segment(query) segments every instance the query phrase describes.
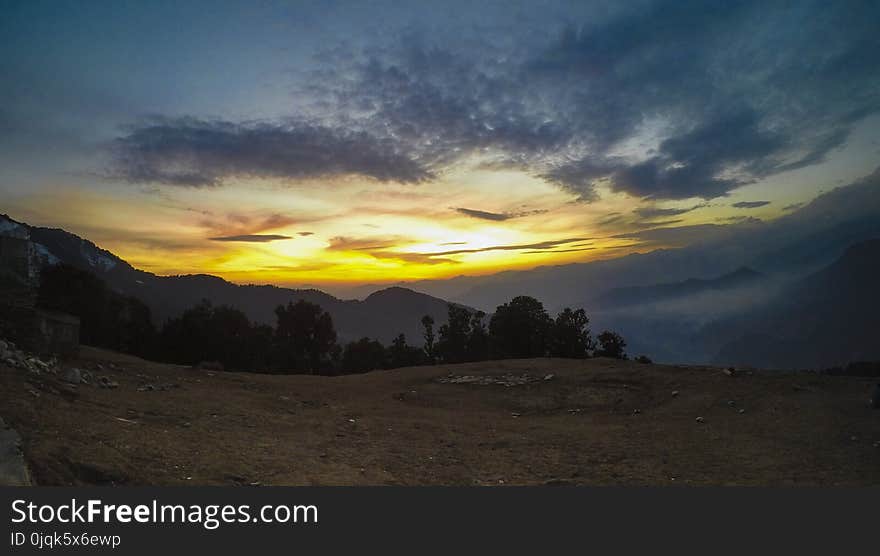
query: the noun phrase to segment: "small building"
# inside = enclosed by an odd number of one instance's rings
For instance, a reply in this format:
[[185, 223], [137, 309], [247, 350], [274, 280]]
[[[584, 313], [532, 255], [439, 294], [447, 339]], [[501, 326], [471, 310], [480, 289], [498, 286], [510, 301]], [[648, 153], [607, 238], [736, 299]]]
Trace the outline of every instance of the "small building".
[[80, 318], [68, 314], [38, 309], [34, 313], [34, 325], [37, 332], [32, 348], [34, 352], [45, 355], [49, 354], [64, 357], [76, 356], [79, 346]]
[[40, 355], [55, 355], [66, 357], [75, 355], [79, 349], [80, 319], [67, 314], [36, 308], [37, 289], [39, 285], [40, 267], [35, 246], [30, 240], [29, 233], [22, 226], [4, 228], [0, 234], [0, 336], [11, 339], [27, 350]]

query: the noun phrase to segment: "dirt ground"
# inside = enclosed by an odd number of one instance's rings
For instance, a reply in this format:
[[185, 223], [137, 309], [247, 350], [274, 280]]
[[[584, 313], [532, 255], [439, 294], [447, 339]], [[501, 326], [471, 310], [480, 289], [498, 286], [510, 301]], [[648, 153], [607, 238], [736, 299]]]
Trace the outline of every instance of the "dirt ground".
[[[875, 379], [822, 376], [810, 373], [737, 372], [733, 377], [715, 368], [675, 367], [602, 359], [581, 361], [554, 359], [517, 360], [403, 369], [340, 377], [280, 376], [216, 372], [153, 363], [97, 349], [83, 348], [80, 359], [69, 364], [119, 384], [117, 388], [66, 384], [53, 374], [38, 375], [0, 365], [0, 416], [20, 433], [31, 474], [37, 484], [366, 485], [880, 485], [880, 412], [866, 406]], [[495, 379], [444, 379], [448, 376], [508, 375], [506, 382], [526, 382], [513, 386], [492, 383]]]

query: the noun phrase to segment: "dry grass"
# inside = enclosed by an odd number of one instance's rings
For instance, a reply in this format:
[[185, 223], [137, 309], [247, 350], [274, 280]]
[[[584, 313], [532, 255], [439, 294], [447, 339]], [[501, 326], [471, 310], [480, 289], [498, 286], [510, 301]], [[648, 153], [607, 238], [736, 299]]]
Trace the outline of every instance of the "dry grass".
[[[0, 366], [0, 415], [23, 436], [26, 459], [38, 484], [122, 484], [447, 485], [576, 484], [721, 485], [880, 484], [880, 412], [866, 407], [872, 380], [798, 373], [758, 373], [729, 377], [717, 369], [652, 365], [602, 359], [583, 361], [550, 359], [505, 361], [403, 369], [343, 377], [279, 376], [212, 372], [159, 364], [86, 347], [75, 365], [120, 383], [116, 389], [66, 385], [54, 377], [30, 377], [24, 372]], [[554, 379], [517, 386], [439, 383], [436, 379], [451, 373], [466, 375], [510, 374], [554, 375]], [[169, 388], [138, 392], [145, 383]]]

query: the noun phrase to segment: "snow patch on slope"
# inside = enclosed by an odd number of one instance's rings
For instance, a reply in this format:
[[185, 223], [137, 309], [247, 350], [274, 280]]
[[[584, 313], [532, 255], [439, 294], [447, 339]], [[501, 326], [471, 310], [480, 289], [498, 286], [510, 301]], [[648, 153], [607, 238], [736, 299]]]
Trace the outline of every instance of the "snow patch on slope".
[[90, 266], [101, 269], [106, 272], [111, 270], [116, 266], [117, 262], [104, 254], [88, 248], [87, 244], [83, 241], [80, 246], [80, 253], [88, 262]]
[[44, 245], [35, 242], [34, 246], [37, 254], [45, 265], [53, 266], [58, 264], [62, 261], [58, 257], [51, 253]]

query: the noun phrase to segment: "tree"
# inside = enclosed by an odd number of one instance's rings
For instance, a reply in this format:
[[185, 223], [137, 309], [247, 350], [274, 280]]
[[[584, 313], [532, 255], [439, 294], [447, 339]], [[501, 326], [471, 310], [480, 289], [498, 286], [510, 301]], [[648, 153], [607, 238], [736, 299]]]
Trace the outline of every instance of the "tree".
[[437, 354], [444, 363], [458, 363], [468, 360], [468, 342], [471, 332], [471, 313], [465, 308], [449, 303], [448, 308], [448, 322], [439, 328], [439, 339], [437, 343]]
[[572, 310], [566, 307], [555, 319], [552, 330], [551, 355], [555, 357], [576, 358], [587, 358], [594, 348], [594, 344], [588, 327], [589, 319], [583, 309]]
[[625, 349], [626, 343], [623, 337], [615, 332], [606, 330], [598, 335], [599, 349], [596, 350], [595, 355], [602, 357], [608, 357], [620, 359], [626, 359]]
[[155, 350], [156, 335], [149, 308], [138, 299], [118, 293], [109, 288], [104, 281], [89, 272], [62, 264], [46, 268], [42, 271], [38, 293], [37, 304], [41, 308], [69, 313], [80, 318], [80, 341], [84, 344], [108, 348], [145, 357], [151, 356]]
[[489, 355], [489, 334], [485, 322], [486, 313], [482, 311], [476, 311], [471, 315], [470, 326], [470, 333], [467, 343], [467, 361], [480, 361], [488, 359]]
[[489, 324], [489, 335], [490, 347], [493, 357], [510, 358], [543, 357], [547, 354], [552, 321], [540, 301], [528, 296], [519, 296], [514, 298], [509, 302], [498, 307]]
[[300, 300], [295, 303], [290, 302], [285, 306], [278, 306], [275, 311], [277, 319], [277, 324], [275, 333], [277, 365], [283, 369], [295, 372], [316, 373], [330, 368], [330, 357], [337, 337], [330, 314], [325, 312], [319, 305]]
[[433, 364], [436, 360], [436, 356], [434, 328], [433, 327], [435, 323], [434, 319], [429, 315], [424, 315], [421, 320], [424, 330], [423, 336], [424, 338], [424, 345], [423, 349], [429, 364]]
[[357, 341], [347, 344], [344, 349], [342, 357], [342, 371], [345, 373], [361, 373], [377, 369], [381, 369], [386, 367], [386, 354], [384, 346], [378, 341], [364, 337]]
[[391, 345], [387, 350], [387, 362], [389, 368], [396, 368], [420, 365], [424, 360], [424, 355], [423, 350], [407, 344], [405, 335], [401, 333], [393, 340]]
[[225, 369], [264, 372], [271, 369], [270, 355], [272, 344], [272, 330], [269, 326], [252, 324], [243, 312], [230, 306], [214, 306], [207, 300], [202, 300], [199, 304], [185, 311], [180, 316], [167, 320], [160, 335], [161, 357], [168, 361], [192, 365], [203, 361], [220, 362]]

